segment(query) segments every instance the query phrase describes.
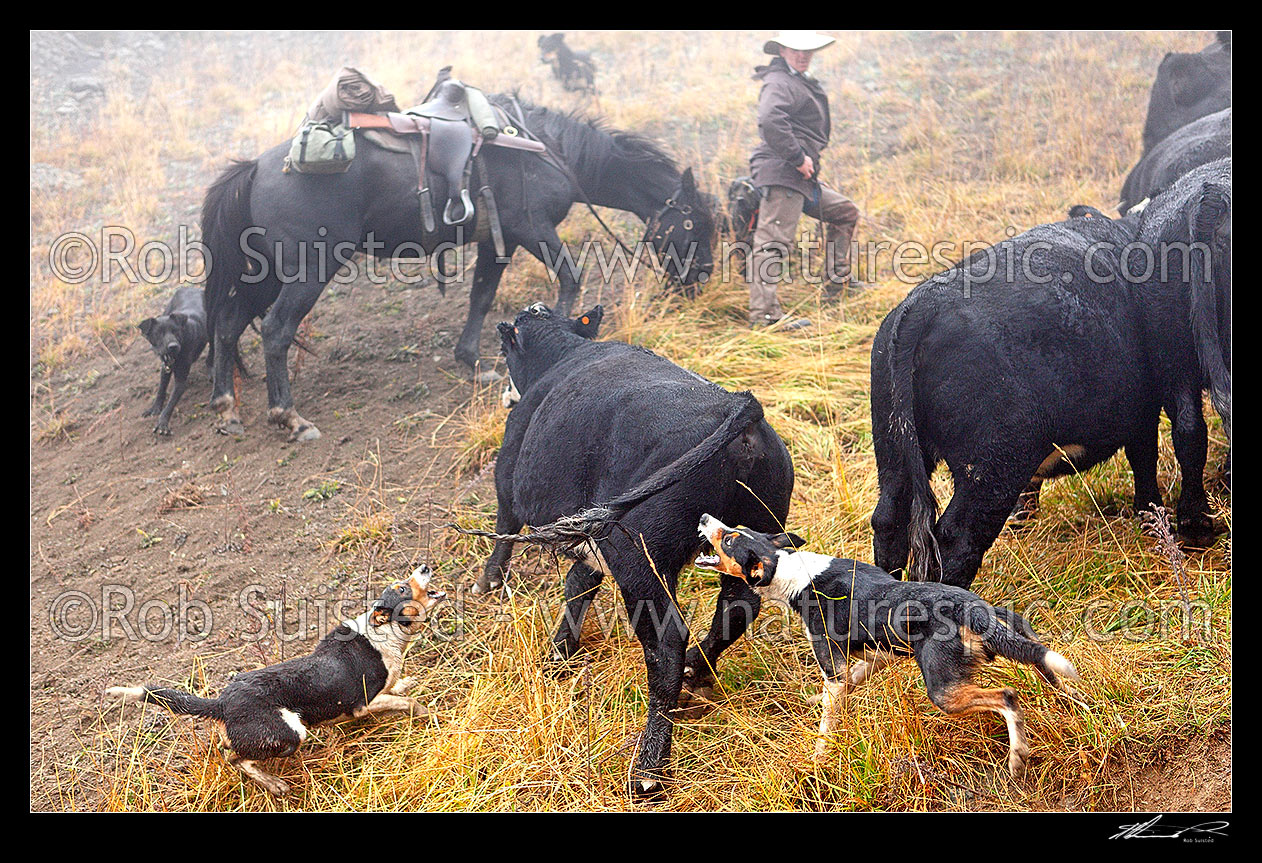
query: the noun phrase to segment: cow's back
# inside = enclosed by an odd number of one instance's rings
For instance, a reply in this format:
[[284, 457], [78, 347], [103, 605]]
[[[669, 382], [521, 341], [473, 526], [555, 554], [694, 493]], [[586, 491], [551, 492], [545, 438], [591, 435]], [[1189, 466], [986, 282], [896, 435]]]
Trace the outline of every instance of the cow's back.
[[[596, 343], [552, 381], [540, 381], [546, 388], [521, 431], [512, 477], [512, 497], [523, 520], [534, 525], [544, 523], [623, 493], [703, 442], [740, 404], [741, 398], [659, 356], [615, 343]], [[776, 434], [763, 424], [770, 436]]]
[[[916, 421], [938, 454], [951, 453], [959, 442], [989, 438], [997, 421], [1036, 430], [1045, 445], [1091, 440], [1120, 447], [1144, 413], [1147, 371], [1142, 350], [1142, 327], [1129, 286], [1104, 274], [1116, 270], [1116, 256], [1098, 244], [1128, 240], [1103, 218], [1094, 225], [1067, 223], [1040, 226], [995, 247], [996, 273], [985, 279], [990, 264], [981, 256], [929, 279], [908, 294], [902, 316], [896, 311], [886, 318], [873, 345], [873, 417], [890, 414], [888, 359], [895, 346], [894, 324], [904, 318], [918, 331], [914, 376]], [[1008, 278], [1007, 260], [1015, 261], [1014, 278]]]

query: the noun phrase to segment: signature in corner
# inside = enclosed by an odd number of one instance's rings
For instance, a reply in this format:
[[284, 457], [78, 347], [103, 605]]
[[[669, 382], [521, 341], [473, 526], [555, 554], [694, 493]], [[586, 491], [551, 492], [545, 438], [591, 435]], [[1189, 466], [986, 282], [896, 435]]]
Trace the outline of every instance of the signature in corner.
[[1112, 839], [1157, 838], [1180, 838], [1188, 834], [1203, 834], [1226, 837], [1226, 833], [1222, 832], [1230, 823], [1226, 821], [1208, 821], [1197, 825], [1185, 827], [1160, 827], [1155, 830], [1151, 829], [1160, 821], [1163, 816], [1159, 814], [1149, 821], [1121, 826], [1121, 831], [1109, 838]]

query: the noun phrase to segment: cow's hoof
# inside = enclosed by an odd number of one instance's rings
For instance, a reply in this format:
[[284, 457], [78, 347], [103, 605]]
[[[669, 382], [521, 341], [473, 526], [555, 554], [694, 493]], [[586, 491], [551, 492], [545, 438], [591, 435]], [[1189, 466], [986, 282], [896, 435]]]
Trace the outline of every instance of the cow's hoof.
[[307, 423], [293, 430], [289, 439], [292, 442], [309, 442], [317, 440], [321, 437], [321, 433], [314, 424]]
[[156, 435], [171, 437], [172, 433], [168, 426], [159, 425], [154, 427], [153, 432]]
[[655, 779], [640, 778], [631, 780], [629, 784], [630, 795], [638, 802], [649, 803], [664, 803], [667, 798], [665, 786], [661, 780]]
[[547, 674], [553, 679], [562, 680], [569, 678], [583, 668], [584, 663], [572, 653], [568, 656], [554, 644], [551, 648], [544, 653], [542, 660], [542, 665]]
[[681, 690], [677, 703], [677, 707], [671, 711], [671, 719], [678, 721], [686, 721], [698, 719], [714, 710], [716, 706], [713, 687], [708, 686], [693, 688], [685, 688]]
[[694, 656], [691, 651], [685, 658], [685, 667], [683, 673], [683, 686], [687, 689], [693, 690], [705, 688], [712, 688], [715, 684], [715, 679], [708, 665], [698, 651]]
[[1215, 543], [1216, 535], [1212, 523], [1198, 520], [1197, 522], [1180, 524], [1178, 530], [1178, 541], [1184, 546], [1197, 549], [1208, 549]]
[[475, 595], [488, 594], [498, 589], [502, 586], [502, 581], [491, 579], [484, 575], [475, 580], [469, 591]]
[[237, 437], [243, 436], [245, 432], [245, 428], [242, 422], [238, 419], [232, 419], [230, 420], [222, 421], [217, 424], [215, 429], [218, 434]]

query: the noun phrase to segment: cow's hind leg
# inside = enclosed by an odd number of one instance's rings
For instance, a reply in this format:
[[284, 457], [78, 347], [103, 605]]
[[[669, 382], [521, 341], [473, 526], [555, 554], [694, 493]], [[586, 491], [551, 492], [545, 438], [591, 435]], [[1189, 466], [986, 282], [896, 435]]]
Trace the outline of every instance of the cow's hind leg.
[[639, 563], [618, 571], [627, 611], [645, 656], [649, 692], [647, 721], [639, 743], [639, 754], [629, 783], [633, 797], [658, 801], [664, 797], [672, 743], [674, 716], [683, 682], [684, 653], [688, 635], [687, 628], [671, 593], [662, 584], [655, 584], [656, 576], [642, 556]]
[[713, 618], [704, 640], [687, 651], [684, 667], [684, 700], [691, 702], [694, 695], [701, 699], [710, 700], [715, 682], [715, 671], [720, 654], [743, 635], [760, 611], [760, 598], [747, 584], [744, 579], [723, 574], [720, 578], [720, 590]]
[[1134, 481], [1133, 507], [1136, 516], [1156, 506], [1162, 505], [1162, 497], [1157, 478], [1158, 456], [1158, 425], [1160, 408], [1153, 408], [1150, 421], [1145, 422], [1142, 434], [1125, 445], [1125, 453], [1132, 470]]
[[267, 371], [267, 383], [269, 399], [269, 419], [278, 426], [289, 430], [291, 441], [313, 441], [321, 437], [318, 428], [298, 414], [294, 407], [287, 364], [289, 351], [299, 325], [317, 301], [324, 287], [320, 282], [296, 282], [285, 286], [263, 320], [261, 328]]
[[1176, 393], [1173, 411], [1168, 407], [1171, 418], [1173, 444], [1180, 469], [1181, 492], [1177, 512], [1177, 530], [1181, 540], [1196, 548], [1207, 548], [1214, 543], [1215, 536], [1203, 480], [1208, 448], [1207, 426], [1204, 419], [1199, 387], [1194, 389], [1188, 387]]
[[565, 603], [561, 620], [553, 641], [553, 659], [563, 661], [570, 659], [578, 650], [584, 618], [602, 582], [604, 573], [582, 561], [575, 561], [565, 576]]

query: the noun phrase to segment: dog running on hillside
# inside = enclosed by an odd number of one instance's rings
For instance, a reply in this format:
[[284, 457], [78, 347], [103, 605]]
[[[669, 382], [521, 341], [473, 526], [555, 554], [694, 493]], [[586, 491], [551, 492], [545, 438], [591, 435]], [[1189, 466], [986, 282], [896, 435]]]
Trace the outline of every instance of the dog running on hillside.
[[424, 716], [426, 709], [404, 694], [416, 681], [401, 677], [404, 647], [419, 634], [427, 614], [446, 594], [426, 589], [433, 573], [423, 564], [410, 577], [387, 588], [368, 611], [354, 620], [345, 621], [323, 638], [310, 655], [236, 675], [215, 700], [202, 698], [178, 689], [152, 685], [107, 688], [105, 695], [131, 701], [152, 701], [175, 713], [210, 718], [220, 722], [221, 748], [228, 761], [275, 796], [286, 796], [291, 789], [285, 781], [260, 769], [257, 760], [291, 755], [298, 749], [311, 725], [354, 718], [382, 711], [407, 711]]
[[[154, 401], [142, 416], [159, 416], [158, 422], [153, 430], [155, 434], [167, 436], [171, 434], [169, 423], [174, 409], [185, 391], [191, 367], [208, 344], [207, 327], [202, 288], [182, 287], [176, 290], [163, 316], [142, 320], [138, 326], [162, 364], [159, 387]], [[176, 380], [171, 395], [167, 400], [167, 387], [172, 376]]]
[[554, 34], [540, 36], [537, 43], [541, 53], [540, 59], [542, 63], [550, 65], [554, 75], [562, 84], [565, 90], [595, 94], [595, 64], [589, 52], [572, 50], [564, 41], [565, 33]]
[[[983, 690], [972, 681], [975, 669], [999, 656], [1030, 665], [1049, 683], [1067, 692], [1072, 692], [1056, 675], [1079, 679], [1076, 670], [1064, 657], [1040, 643], [1027, 620], [1006, 609], [993, 607], [970, 591], [942, 583], [903, 582], [870, 564], [797, 550], [805, 542], [791, 532], [771, 536], [742, 527], [731, 528], [707, 514], [700, 517], [699, 532], [718, 554], [698, 558], [697, 565], [744, 578], [759, 593], [781, 599], [801, 614], [823, 674], [823, 712], [814, 756], [821, 761], [847, 695], [895, 656], [914, 656], [920, 668], [930, 700], [947, 714], [958, 715], [992, 710], [1007, 722], [1010, 746], [1008, 765], [1013, 778], [1022, 774], [1029, 751], [1023, 728], [1023, 714], [1013, 689]], [[862, 651], [866, 659], [849, 668], [848, 654]]]

